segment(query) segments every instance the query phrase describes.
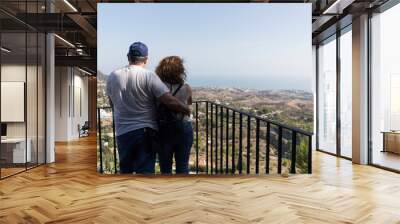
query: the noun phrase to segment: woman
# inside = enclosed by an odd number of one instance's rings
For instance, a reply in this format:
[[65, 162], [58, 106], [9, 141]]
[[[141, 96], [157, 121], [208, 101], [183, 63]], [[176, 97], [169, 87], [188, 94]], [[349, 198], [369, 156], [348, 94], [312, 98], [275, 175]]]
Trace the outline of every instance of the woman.
[[[188, 164], [190, 155], [190, 151], [193, 143], [193, 134], [192, 121], [190, 117], [185, 115], [180, 115], [182, 119], [182, 131], [177, 133], [173, 138], [163, 138], [161, 135], [161, 150], [159, 153], [160, 166], [162, 174], [172, 174], [172, 169], [173, 157], [175, 158], [176, 170], [176, 174], [189, 174], [189, 169]], [[187, 105], [192, 105], [192, 91], [190, 86], [186, 83], [185, 84], [186, 74], [183, 64], [183, 60], [177, 56], [170, 56], [161, 60], [156, 69], [157, 74], [175, 96], [183, 103]]]

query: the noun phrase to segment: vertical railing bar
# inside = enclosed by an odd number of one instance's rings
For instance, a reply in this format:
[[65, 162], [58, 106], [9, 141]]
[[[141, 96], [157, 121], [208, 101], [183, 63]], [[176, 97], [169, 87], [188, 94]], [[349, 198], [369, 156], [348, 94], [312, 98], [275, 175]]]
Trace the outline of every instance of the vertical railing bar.
[[258, 118], [256, 121], [256, 174], [259, 174], [259, 148], [260, 142], [259, 144], [260, 134], [259, 136], [260, 132], [260, 121]]
[[[27, 91], [28, 85], [27, 87], [28, 77], [28, 28], [27, 30], [28, 24], [25, 24], [25, 50], [25, 75], [24, 94], [24, 121], [26, 122], [24, 126], [25, 126], [25, 157], [25, 170], [27, 170], [28, 166], [27, 162], [28, 158], [27, 149], [28, 151], [27, 145], [28, 147], [27, 141], [28, 143], [28, 115], [27, 117], [28, 109]], [[29, 11], [27, 9], [28, 4], [26, 1], [25, 6], [25, 12]], [[25, 13], [25, 18], [27, 22], [27, 13]]]
[[196, 125], [196, 174], [200, 173], [199, 172], [199, 147], [198, 143], [199, 141], [198, 130], [199, 124], [198, 126], [199, 121], [198, 120], [198, 102], [196, 102], [195, 105]]
[[297, 173], [296, 172], [296, 151], [297, 139], [297, 135], [296, 131], [292, 131], [292, 144], [291, 161], [291, 168], [290, 172], [293, 174]]
[[309, 137], [308, 152], [308, 173], [311, 174], [312, 172], [312, 137], [311, 135], [307, 136]]
[[97, 117], [98, 123], [98, 128], [99, 138], [98, 136], [99, 140], [99, 149], [100, 165], [100, 173], [103, 173], [103, 157], [102, 153], [103, 155], [102, 142], [102, 137], [101, 130], [100, 109], [98, 109], [98, 119]]
[[[206, 105], [206, 173], [208, 173], [209, 167], [209, 160], [211, 157], [211, 174], [213, 174], [214, 166], [215, 165], [215, 173], [224, 173], [224, 166], [225, 168], [225, 173], [229, 174], [229, 152], [230, 142], [229, 129], [232, 128], [232, 148], [231, 152], [232, 160], [232, 171], [233, 175], [238, 167], [240, 174], [243, 172], [243, 112], [232, 110], [232, 116], [230, 116], [230, 108], [225, 106], [207, 101], [205, 101]], [[269, 174], [270, 162], [271, 132], [271, 123], [260, 118], [245, 113], [244, 115], [247, 116], [247, 137], [246, 170], [247, 174], [251, 174], [251, 122], [254, 117], [256, 121], [255, 164], [255, 173], [260, 174], [260, 122], [266, 122], [267, 127], [266, 138], [266, 149], [265, 172]], [[278, 128], [278, 174], [282, 173], [283, 149], [283, 130], [286, 129], [292, 132], [291, 149], [291, 160], [290, 173], [296, 174], [296, 164], [298, 136], [299, 132], [295, 129], [289, 128], [276, 124]], [[103, 154], [103, 143], [101, 121], [101, 110], [104, 108], [97, 108], [99, 145], [100, 173], [104, 173]], [[200, 173], [199, 160], [199, 102], [195, 102], [196, 142], [195, 141], [196, 153], [196, 174]], [[236, 168], [235, 159], [236, 140], [235, 138], [236, 132], [235, 128], [236, 122], [236, 112], [239, 112], [239, 149], [238, 166]], [[113, 121], [112, 126], [114, 149], [114, 173], [118, 173], [117, 166], [117, 149], [114, 118], [114, 112], [111, 107]], [[304, 132], [304, 136], [308, 137], [308, 173], [312, 174], [312, 136]], [[224, 116], [225, 117], [225, 167], [224, 165]], [[213, 146], [215, 149], [215, 164], [213, 162]], [[209, 111], [211, 115], [211, 126], [209, 129]], [[215, 140], [213, 134], [214, 134], [213, 125], [215, 125]], [[230, 117], [232, 117], [232, 126], [229, 122]], [[210, 144], [210, 156], [209, 158], [208, 147]], [[209, 141], [209, 131], [211, 131], [210, 142]], [[218, 157], [218, 147], [220, 151], [220, 157]], [[208, 107], [209, 103], [211, 106], [211, 112]], [[226, 116], [223, 114], [225, 109]], [[217, 131], [220, 126], [220, 132]], [[221, 119], [219, 123], [217, 119]], [[215, 107], [215, 115], [214, 112], [214, 105]]]
[[226, 144], [225, 161], [225, 173], [228, 174], [229, 172], [229, 108], [226, 108], [226, 131], [225, 135], [226, 139]]
[[210, 173], [213, 174], [213, 108], [214, 104], [212, 103], [210, 104], [211, 108], [210, 114], [211, 118], [210, 135]]
[[215, 155], [215, 173], [218, 173], [219, 172], [218, 167], [218, 106], [219, 105], [215, 104], [215, 153], [214, 151]]
[[[37, 145], [39, 148], [39, 119], [40, 121], [39, 116], [39, 61], [40, 59], [38, 55], [39, 55], [39, 32], [37, 32], [36, 35], [36, 55], [37, 53], [36, 62], [36, 98], [38, 99], [36, 103], [37, 104], [36, 111], [36, 139]], [[36, 166], [40, 165], [39, 164], [39, 150], [37, 147], [36, 160]], [[36, 7], [36, 11], [39, 12], [39, 5], [37, 1]], [[78, 131], [79, 133], [80, 136], [80, 131]], [[0, 173], [0, 177], [1, 179], [1, 175]], [[37, 21], [38, 23], [38, 18]], [[0, 157], [1, 159], [1, 155]]]
[[250, 131], [251, 133], [251, 117], [249, 116], [247, 116], [247, 145], [246, 160], [247, 158], [246, 162], [247, 167], [246, 170], [248, 175], [250, 172], [250, 158], [251, 144], [250, 139], [251, 135]]
[[208, 124], [209, 120], [208, 116], [209, 110], [208, 106], [209, 104], [210, 103], [206, 102], [206, 114], [205, 112], [206, 118], [206, 174], [208, 174], [209, 170], [209, 161], [208, 157], [209, 141], [209, 126]]
[[236, 124], [235, 120], [236, 116], [235, 113], [237, 112], [233, 111], [232, 112], [232, 174], [234, 174], [236, 170], [235, 163], [235, 122]]
[[242, 164], [243, 144], [242, 139], [243, 135], [242, 131], [243, 125], [243, 114], [241, 113], [239, 113], [239, 153], [238, 164], [239, 174], [242, 174]]
[[220, 131], [220, 173], [223, 173], [223, 129], [224, 131], [223, 122], [223, 109], [224, 109], [221, 105], [220, 110], [221, 108], [220, 113], [220, 126], [221, 124]]
[[268, 121], [267, 125], [266, 140], [266, 154], [265, 152], [266, 156], [265, 167], [266, 171], [265, 169], [266, 174], [269, 174], [270, 160], [270, 124]]
[[281, 173], [282, 157], [282, 128], [283, 127], [279, 126], [278, 143], [278, 171], [279, 175]]
[[113, 118], [112, 123], [113, 137], [114, 153], [114, 170], [116, 174], [117, 172], [117, 147], [116, 140], [115, 129], [115, 125], [114, 112], [113, 107], [111, 107], [112, 113], [112, 120]]

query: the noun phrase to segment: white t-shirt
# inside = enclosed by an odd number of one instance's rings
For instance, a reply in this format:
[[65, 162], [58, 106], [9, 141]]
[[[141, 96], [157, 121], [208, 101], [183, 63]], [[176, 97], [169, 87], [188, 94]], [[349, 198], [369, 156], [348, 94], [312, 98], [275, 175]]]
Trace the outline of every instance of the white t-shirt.
[[112, 72], [108, 78], [106, 90], [113, 104], [115, 125], [116, 129], [116, 135], [118, 136], [137, 129], [148, 127], [156, 130], [158, 129], [156, 119], [156, 99], [164, 94], [170, 91], [155, 73], [139, 66], [131, 65]]

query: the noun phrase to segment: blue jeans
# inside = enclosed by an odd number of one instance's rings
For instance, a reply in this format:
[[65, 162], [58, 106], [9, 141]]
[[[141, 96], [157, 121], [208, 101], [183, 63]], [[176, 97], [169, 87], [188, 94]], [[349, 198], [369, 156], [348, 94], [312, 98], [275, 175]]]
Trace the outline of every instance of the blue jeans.
[[189, 167], [188, 163], [189, 163], [190, 152], [193, 142], [193, 130], [191, 122], [187, 122], [185, 121], [183, 125], [183, 133], [179, 134], [180, 135], [175, 137], [177, 138], [165, 139], [162, 140], [159, 154], [160, 166], [162, 174], [171, 174], [172, 172], [173, 157], [175, 157], [176, 171], [177, 174], [189, 174]]
[[117, 144], [118, 148], [119, 158], [120, 173], [128, 173], [132, 174], [133, 172], [141, 174], [153, 174], [155, 171], [155, 151], [153, 145], [153, 141], [152, 137], [156, 132], [149, 128], [142, 128], [117, 136]]

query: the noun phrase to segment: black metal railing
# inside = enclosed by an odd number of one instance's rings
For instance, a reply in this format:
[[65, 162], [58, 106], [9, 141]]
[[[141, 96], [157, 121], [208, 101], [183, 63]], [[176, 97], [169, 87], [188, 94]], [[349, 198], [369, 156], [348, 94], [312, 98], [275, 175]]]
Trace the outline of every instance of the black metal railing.
[[[207, 101], [196, 101], [193, 108], [194, 136], [194, 142], [189, 164], [191, 173], [198, 174], [241, 174], [280, 173], [284, 172], [291, 173], [312, 173], [312, 133], [258, 116], [223, 104]], [[108, 107], [98, 108], [98, 168], [101, 173], [118, 173], [118, 160], [112, 109]]]

